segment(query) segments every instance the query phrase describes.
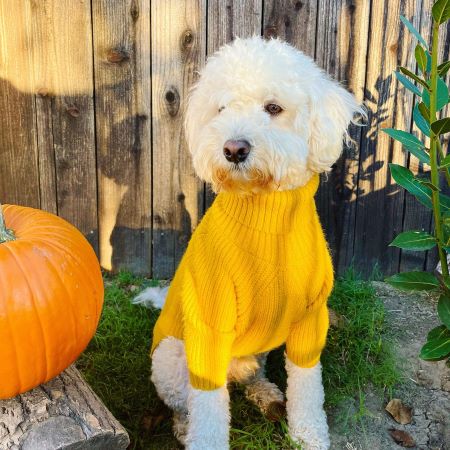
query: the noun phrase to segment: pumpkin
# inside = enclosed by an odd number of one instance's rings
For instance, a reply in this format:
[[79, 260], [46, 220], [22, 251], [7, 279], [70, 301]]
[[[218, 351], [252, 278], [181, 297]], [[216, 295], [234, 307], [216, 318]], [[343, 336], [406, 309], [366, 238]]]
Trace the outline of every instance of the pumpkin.
[[75, 361], [94, 335], [99, 319], [103, 303], [103, 282], [98, 260], [91, 246], [80, 232], [66, 221], [52, 214], [31, 208], [9, 205], [4, 206], [4, 218], [0, 204], [0, 399], [13, 397], [53, 378]]

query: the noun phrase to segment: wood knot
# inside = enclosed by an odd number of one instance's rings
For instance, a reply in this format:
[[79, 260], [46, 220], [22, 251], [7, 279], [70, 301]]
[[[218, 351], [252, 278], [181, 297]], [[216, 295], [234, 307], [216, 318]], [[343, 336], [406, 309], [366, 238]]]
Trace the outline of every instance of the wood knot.
[[398, 44], [397, 42], [391, 45], [390, 46], [389, 48], [391, 52], [396, 53], [397, 53], [398, 48]]
[[107, 61], [114, 64], [119, 64], [128, 60], [129, 60], [129, 54], [125, 50], [119, 49], [112, 49], [108, 51], [107, 56]]
[[194, 35], [192, 31], [188, 29], [183, 33], [181, 41], [181, 45], [183, 50], [186, 50], [193, 46], [194, 39]]
[[357, 6], [353, 3], [352, 2], [349, 6], [348, 4], [348, 10], [350, 15], [353, 15], [355, 11], [356, 7]]
[[179, 110], [180, 104], [180, 97], [178, 91], [175, 87], [171, 87], [165, 94], [165, 99], [167, 111], [168, 111], [169, 115], [173, 117], [176, 116]]
[[155, 224], [160, 225], [164, 223], [164, 221], [162, 217], [160, 215], [156, 214], [155, 216], [154, 214], [154, 219], [153, 219]]
[[267, 39], [274, 38], [278, 37], [278, 30], [276, 26], [269, 26], [265, 28], [264, 37]]
[[185, 194], [183, 193], [179, 193], [177, 197], [178, 202], [183, 202], [185, 199]]
[[297, 1], [294, 6], [294, 9], [297, 11], [299, 11], [303, 6], [304, 5], [303, 2], [299, 1]]
[[138, 20], [139, 16], [139, 8], [138, 3], [134, 0], [131, 5], [130, 10], [130, 15], [133, 21], [134, 22], [136, 22]]
[[66, 107], [66, 111], [70, 116], [75, 117], [73, 118], [79, 117], [80, 113], [79, 109], [74, 105], [70, 105]]

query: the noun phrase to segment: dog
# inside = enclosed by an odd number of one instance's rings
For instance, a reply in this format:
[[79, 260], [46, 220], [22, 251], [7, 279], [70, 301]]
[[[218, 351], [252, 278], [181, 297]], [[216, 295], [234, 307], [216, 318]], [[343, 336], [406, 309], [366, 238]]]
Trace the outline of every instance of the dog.
[[[247, 397], [273, 420], [286, 413], [290, 437], [306, 449], [329, 449], [327, 418], [323, 408], [324, 394], [321, 378], [320, 354], [325, 344], [328, 325], [327, 298], [333, 286], [333, 271], [330, 255], [315, 208], [314, 195], [318, 187], [320, 173], [328, 172], [342, 152], [343, 142], [349, 140], [347, 128], [351, 122], [357, 123], [364, 111], [354, 96], [329, 77], [306, 55], [281, 40], [255, 37], [234, 40], [209, 58], [188, 98], [185, 121], [186, 136], [195, 171], [218, 195], [195, 231], [169, 289], [148, 288], [135, 299], [135, 303], [152, 303], [163, 308], [153, 335], [151, 378], [161, 399], [174, 411], [174, 434], [190, 450], [224, 450], [229, 448], [229, 407], [228, 380], [244, 383]], [[288, 377], [285, 403], [283, 392], [266, 378], [264, 368], [267, 352], [286, 343], [286, 366]]]

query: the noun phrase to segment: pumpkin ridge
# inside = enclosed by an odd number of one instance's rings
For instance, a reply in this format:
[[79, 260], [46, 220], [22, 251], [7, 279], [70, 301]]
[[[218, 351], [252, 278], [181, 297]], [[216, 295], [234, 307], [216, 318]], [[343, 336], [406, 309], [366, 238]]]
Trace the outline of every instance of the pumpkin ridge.
[[[81, 262], [79, 257], [80, 256], [72, 252], [68, 255], [75, 261], [86, 276], [90, 283], [91, 287], [96, 294], [98, 290], [97, 288], [97, 284], [96, 280], [92, 276], [92, 271], [85, 269], [85, 261]], [[48, 241], [44, 239], [40, 238], [35, 238], [34, 242], [40, 241], [46, 245], [56, 248], [58, 251], [62, 251], [67, 252], [67, 249], [62, 246], [59, 242]], [[99, 320], [99, 315], [98, 301], [95, 302], [96, 317], [97, 325]], [[93, 253], [93, 250], [90, 245], [86, 240], [87, 246], [88, 244]], [[94, 252], [94, 256], [96, 263], [97, 261], [96, 257]], [[102, 281], [102, 287], [103, 285], [103, 279]]]
[[[13, 330], [7, 308], [6, 301], [5, 304], [4, 308], [6, 313], [5, 315], [8, 326], [10, 333], [11, 339], [14, 343], [13, 347], [12, 345], [15, 358], [14, 359], [15, 361], [16, 371], [18, 379], [18, 391], [22, 392], [24, 384], [22, 380], [17, 349], [17, 343]], [[2, 271], [0, 271], [0, 286], [4, 285], [3, 279], [2, 276]], [[3, 288], [2, 291], [4, 291]]]
[[37, 317], [44, 345], [45, 365], [45, 378], [48, 379], [49, 368], [49, 364], [47, 348], [47, 343], [48, 341], [46, 337], [42, 323], [41, 317], [36, 306], [35, 297], [34, 292], [31, 286], [27, 275], [24, 270], [22, 265], [19, 261], [14, 252], [9, 246], [5, 246], [10, 253], [15, 261], [18, 268], [19, 268], [23, 275], [28, 288], [33, 306], [33, 310]]

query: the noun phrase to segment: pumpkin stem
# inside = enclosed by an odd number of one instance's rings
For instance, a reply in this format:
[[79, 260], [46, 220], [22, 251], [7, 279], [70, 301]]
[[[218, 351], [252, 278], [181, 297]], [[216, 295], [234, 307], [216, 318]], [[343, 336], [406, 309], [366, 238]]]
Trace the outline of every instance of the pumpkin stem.
[[6, 242], [10, 241], [14, 241], [16, 238], [13, 231], [9, 229], [6, 228], [1, 202], [0, 205], [0, 244]]

